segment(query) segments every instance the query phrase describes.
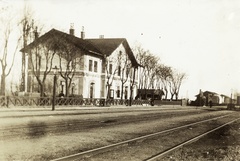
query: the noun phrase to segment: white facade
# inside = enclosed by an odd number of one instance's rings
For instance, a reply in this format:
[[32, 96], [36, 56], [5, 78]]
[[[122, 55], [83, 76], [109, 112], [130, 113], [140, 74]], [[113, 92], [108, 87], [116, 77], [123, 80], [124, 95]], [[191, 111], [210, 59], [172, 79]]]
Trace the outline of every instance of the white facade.
[[[122, 89], [122, 83], [120, 78], [122, 78], [122, 72], [119, 72], [119, 66], [121, 66], [121, 71], [125, 63], [125, 61], [129, 56], [126, 49], [126, 44], [121, 43], [117, 44], [114, 44], [114, 50], [109, 54], [105, 57], [100, 54], [83, 50], [77, 51], [79, 56], [76, 58], [79, 59], [76, 67], [75, 72], [68, 94], [71, 95], [82, 95], [83, 98], [107, 98], [107, 84], [108, 76], [110, 76], [110, 80], [113, 80], [110, 88], [111, 90], [111, 96], [115, 99], [120, 99], [123, 90], [123, 99], [129, 99], [131, 90], [130, 92], [131, 81], [129, 77], [128, 78]], [[27, 75], [28, 73], [28, 92], [33, 93], [39, 92], [36, 87], [37, 86], [37, 82], [32, 73], [31, 69], [29, 69]], [[47, 95], [52, 95], [53, 79], [54, 75], [52, 71], [47, 75], [47, 78], [45, 84], [46, 88], [45, 89]], [[66, 87], [65, 80], [58, 73], [57, 80], [57, 95], [61, 92], [66, 93]], [[55, 54], [53, 60], [52, 67], [60, 67], [60, 62], [59, 55]], [[43, 54], [41, 61], [41, 71], [44, 72], [46, 61]], [[67, 61], [63, 61], [64, 59], [61, 60], [62, 71], [66, 71]], [[137, 86], [135, 84], [133, 91], [133, 99], [136, 95], [137, 89], [136, 91]], [[49, 32], [59, 34], [59, 32], [55, 30]], [[116, 74], [110, 74], [108, 71], [111, 67], [111, 71]], [[123, 78], [126, 78], [126, 72], [124, 72]], [[119, 43], [123, 39], [118, 39]], [[130, 75], [133, 76], [133, 70]], [[136, 84], [138, 79], [135, 79]], [[66, 35], [70, 37], [72, 35]], [[73, 39], [77, 39], [74, 36]], [[105, 67], [107, 63], [107, 69]], [[131, 62], [130, 59], [129, 57], [129, 62]], [[137, 78], [138, 73], [135, 77]], [[112, 51], [112, 45], [111, 48]]]

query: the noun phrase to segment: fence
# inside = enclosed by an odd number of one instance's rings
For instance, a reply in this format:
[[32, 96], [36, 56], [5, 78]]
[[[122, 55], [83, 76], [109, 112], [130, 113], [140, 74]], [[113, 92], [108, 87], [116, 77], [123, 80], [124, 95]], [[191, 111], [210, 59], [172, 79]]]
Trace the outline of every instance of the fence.
[[186, 99], [183, 99], [179, 100], [156, 100], [154, 101], [154, 105], [176, 105], [187, 106], [187, 100]]
[[[122, 105], [126, 105], [126, 106], [130, 105], [130, 100], [110, 99], [103, 99], [99, 98], [95, 99], [86, 98], [72, 97], [63, 97], [65, 98], [56, 97], [55, 101], [55, 105], [58, 106], [103, 106]], [[52, 97], [36, 97], [16, 96], [1, 96], [0, 99], [0, 106], [3, 107], [15, 107], [15, 106], [19, 107], [24, 106], [24, 107], [29, 106], [35, 106], [39, 107], [46, 106], [51, 106], [53, 102], [51, 101], [53, 101]], [[131, 105], [141, 105], [146, 104], [153, 105], [151, 101], [149, 100], [131, 100]], [[154, 101], [155, 106], [156, 105], [164, 105], [174, 103], [174, 105], [181, 105], [182, 101], [174, 102], [170, 102], [166, 103], [165, 101]]]

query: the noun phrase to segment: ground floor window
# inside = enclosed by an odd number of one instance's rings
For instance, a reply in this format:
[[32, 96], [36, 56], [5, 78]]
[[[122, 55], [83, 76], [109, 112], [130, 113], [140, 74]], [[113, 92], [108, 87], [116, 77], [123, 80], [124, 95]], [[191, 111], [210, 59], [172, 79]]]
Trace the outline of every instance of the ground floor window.
[[125, 99], [129, 98], [128, 97], [128, 86], [126, 86], [125, 89], [124, 96], [125, 94]]
[[116, 93], [117, 94], [117, 98], [120, 98], [120, 87], [118, 85]]

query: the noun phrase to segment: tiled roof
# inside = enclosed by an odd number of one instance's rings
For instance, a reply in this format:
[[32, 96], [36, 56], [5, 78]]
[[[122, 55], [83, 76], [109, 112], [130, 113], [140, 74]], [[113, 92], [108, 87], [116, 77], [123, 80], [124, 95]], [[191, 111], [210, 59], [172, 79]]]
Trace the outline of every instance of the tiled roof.
[[126, 39], [124, 38], [113, 38], [93, 39], [82, 39], [72, 35], [59, 31], [55, 29], [53, 29], [48, 32], [31, 43], [26, 47], [19, 51], [28, 53], [27, 52], [35, 47], [40, 44], [52, 44], [51, 48], [52, 47], [54, 48], [58, 47], [61, 47], [61, 44], [66, 44], [71, 46], [82, 51], [89, 52], [87, 53], [95, 54], [100, 56], [104, 56], [104, 55], [108, 56], [112, 54], [115, 49], [122, 43], [125, 48], [127, 53], [134, 67], [141, 66], [137, 61]]
[[116, 48], [121, 44], [125, 47], [126, 53], [128, 54], [129, 58], [130, 59], [134, 67], [140, 66], [135, 58], [135, 57], [126, 39], [124, 38], [102, 38], [98, 39], [85, 39], [90, 42], [98, 48], [101, 52], [107, 56], [111, 55]]
[[90, 42], [98, 48], [101, 52], [107, 56], [111, 55], [116, 48], [124, 41], [126, 40], [123, 38], [101, 38], [99, 39], [84, 39]]
[[[219, 95], [217, 93], [209, 91], [205, 91], [204, 93], [203, 91], [203, 95], [205, 95], [205, 96], [209, 94], [215, 95]], [[194, 96], [196, 96], [196, 97], [200, 95], [201, 94], [198, 94]]]
[[62, 42], [63, 43], [67, 43], [68, 45], [72, 45], [72, 46], [77, 48], [77, 49], [92, 53], [98, 54], [102, 55], [102, 53], [93, 45], [89, 42], [74, 36], [57, 30], [55, 29], [53, 29], [51, 30], [40, 37], [33, 42], [29, 44], [26, 48], [20, 50], [26, 52], [30, 49], [31, 49], [38, 45], [42, 43], [50, 43], [48, 42], [53, 41], [57, 44], [56, 45], [60, 46]]

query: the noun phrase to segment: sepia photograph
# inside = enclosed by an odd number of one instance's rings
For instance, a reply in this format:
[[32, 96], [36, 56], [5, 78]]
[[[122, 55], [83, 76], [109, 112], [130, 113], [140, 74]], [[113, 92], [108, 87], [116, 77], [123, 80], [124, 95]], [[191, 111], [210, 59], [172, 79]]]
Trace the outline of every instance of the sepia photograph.
[[0, 0], [0, 154], [0, 161], [204, 161], [208, 160], [225, 161], [240, 160], [240, 8], [240, 0], [81, 0]]

